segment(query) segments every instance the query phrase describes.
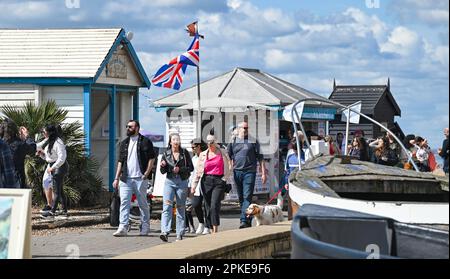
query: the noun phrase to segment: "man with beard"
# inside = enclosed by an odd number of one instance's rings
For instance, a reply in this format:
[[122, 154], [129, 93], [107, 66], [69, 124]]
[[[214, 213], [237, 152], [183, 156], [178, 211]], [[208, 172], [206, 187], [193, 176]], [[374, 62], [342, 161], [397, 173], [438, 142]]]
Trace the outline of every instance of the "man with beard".
[[121, 203], [120, 206], [119, 228], [113, 235], [118, 237], [127, 235], [132, 194], [135, 194], [140, 208], [141, 218], [140, 235], [144, 236], [148, 235], [150, 228], [150, 216], [149, 207], [147, 201], [147, 193], [148, 177], [150, 176], [156, 155], [155, 155], [152, 142], [147, 138], [143, 136], [139, 133], [140, 125], [138, 121], [134, 120], [130, 120], [127, 125], [127, 138], [121, 142], [116, 175], [112, 186], [119, 191]]

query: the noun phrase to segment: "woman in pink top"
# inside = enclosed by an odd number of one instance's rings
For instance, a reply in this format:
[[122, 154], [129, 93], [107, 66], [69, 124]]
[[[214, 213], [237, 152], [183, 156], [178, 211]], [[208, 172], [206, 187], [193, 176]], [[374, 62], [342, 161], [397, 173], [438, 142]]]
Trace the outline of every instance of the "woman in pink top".
[[215, 137], [209, 134], [207, 138], [208, 149], [200, 154], [197, 165], [197, 174], [195, 179], [191, 188], [191, 192], [194, 193], [199, 181], [201, 181], [201, 191], [205, 201], [206, 221], [206, 227], [212, 230], [213, 233], [217, 233], [220, 223], [220, 219], [219, 212], [220, 214], [221, 201], [225, 191], [227, 179], [230, 177], [230, 160], [226, 151], [217, 145]]

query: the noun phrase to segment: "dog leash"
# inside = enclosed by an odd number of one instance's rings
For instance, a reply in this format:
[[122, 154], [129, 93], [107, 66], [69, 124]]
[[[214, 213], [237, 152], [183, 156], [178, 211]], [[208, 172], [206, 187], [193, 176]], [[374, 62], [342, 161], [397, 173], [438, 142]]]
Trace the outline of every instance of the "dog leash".
[[277, 193], [273, 196], [272, 197], [265, 205], [267, 205], [277, 197], [285, 187], [283, 187], [279, 189]]

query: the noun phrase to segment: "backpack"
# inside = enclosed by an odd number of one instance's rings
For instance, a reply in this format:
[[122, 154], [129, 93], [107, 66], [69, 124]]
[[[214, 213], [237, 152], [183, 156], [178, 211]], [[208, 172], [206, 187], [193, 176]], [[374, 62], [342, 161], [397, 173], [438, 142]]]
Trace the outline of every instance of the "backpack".
[[114, 191], [111, 198], [110, 207], [110, 226], [114, 227], [118, 227], [119, 225], [120, 205], [120, 197], [118, 189], [114, 189]]

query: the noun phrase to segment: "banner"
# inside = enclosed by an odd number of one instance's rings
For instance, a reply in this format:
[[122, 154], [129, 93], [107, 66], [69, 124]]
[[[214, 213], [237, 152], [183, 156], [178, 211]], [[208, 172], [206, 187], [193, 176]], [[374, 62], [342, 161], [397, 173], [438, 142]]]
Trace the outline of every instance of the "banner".
[[[359, 114], [352, 111], [350, 111], [350, 123], [359, 124], [360, 119], [360, 115]], [[359, 101], [350, 106], [350, 109], [354, 110], [360, 113], [361, 111], [362, 103], [363, 102]], [[341, 122], [347, 122], [348, 113], [348, 109], [344, 109], [342, 112]]]
[[[292, 118], [292, 111], [294, 107], [294, 103], [290, 105], [286, 106], [283, 111], [283, 119], [290, 122], [294, 122]], [[301, 120], [303, 112], [304, 108], [304, 102], [300, 102], [296, 107], [298, 115], [300, 118]], [[298, 123], [297, 118], [294, 111], [294, 116], [296, 120], [295, 122]]]

